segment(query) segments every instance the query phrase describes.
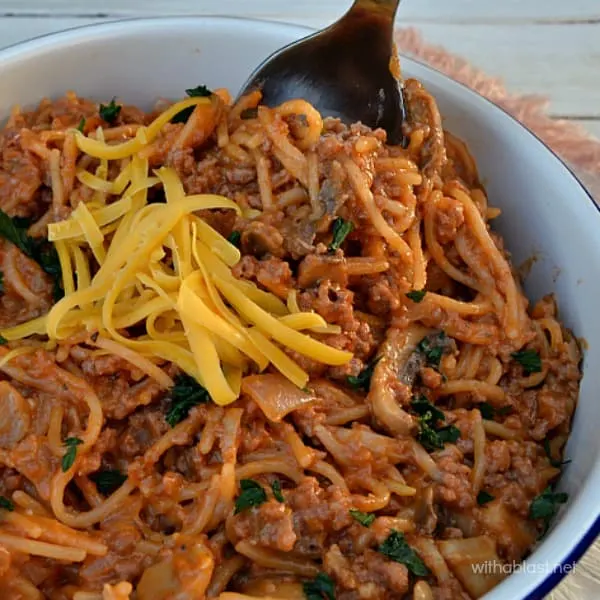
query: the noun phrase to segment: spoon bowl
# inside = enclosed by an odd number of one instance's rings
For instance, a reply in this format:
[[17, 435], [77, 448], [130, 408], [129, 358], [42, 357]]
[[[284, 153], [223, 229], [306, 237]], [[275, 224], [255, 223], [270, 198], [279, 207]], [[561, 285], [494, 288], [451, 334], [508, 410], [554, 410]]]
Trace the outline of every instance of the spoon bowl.
[[288, 100], [299, 98], [307, 100], [324, 116], [338, 117], [345, 123], [361, 122], [373, 128], [382, 128], [387, 132], [389, 144], [404, 143], [403, 128], [405, 114], [397, 55], [393, 39], [394, 20], [399, 0], [356, 0], [348, 12], [339, 20], [325, 29], [284, 47], [267, 58], [253, 73], [242, 89], [241, 95], [259, 89], [263, 94], [262, 102], [269, 106], [276, 106]]

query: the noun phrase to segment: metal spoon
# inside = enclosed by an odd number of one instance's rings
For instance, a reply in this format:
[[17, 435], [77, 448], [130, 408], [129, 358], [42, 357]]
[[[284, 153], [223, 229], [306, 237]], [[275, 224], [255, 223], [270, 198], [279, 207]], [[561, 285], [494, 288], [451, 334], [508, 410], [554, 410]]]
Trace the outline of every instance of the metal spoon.
[[381, 127], [387, 131], [389, 144], [403, 144], [402, 125], [405, 119], [405, 113], [393, 36], [394, 19], [400, 0], [355, 0], [354, 4], [342, 18], [327, 28], [282, 48], [265, 60], [251, 76], [243, 88], [242, 94], [259, 88], [263, 94], [263, 102], [269, 106], [276, 106], [287, 100], [302, 98], [314, 105], [324, 116], [340, 117], [346, 123], [361, 122], [373, 128]]

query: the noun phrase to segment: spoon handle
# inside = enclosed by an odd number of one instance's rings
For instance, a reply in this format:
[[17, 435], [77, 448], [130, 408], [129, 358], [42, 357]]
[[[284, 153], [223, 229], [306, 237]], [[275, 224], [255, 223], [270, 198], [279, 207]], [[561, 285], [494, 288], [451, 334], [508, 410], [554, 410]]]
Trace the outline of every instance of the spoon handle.
[[355, 0], [350, 12], [358, 9], [364, 11], [373, 13], [375, 12], [382, 13], [389, 17], [393, 20], [400, 2], [400, 0]]

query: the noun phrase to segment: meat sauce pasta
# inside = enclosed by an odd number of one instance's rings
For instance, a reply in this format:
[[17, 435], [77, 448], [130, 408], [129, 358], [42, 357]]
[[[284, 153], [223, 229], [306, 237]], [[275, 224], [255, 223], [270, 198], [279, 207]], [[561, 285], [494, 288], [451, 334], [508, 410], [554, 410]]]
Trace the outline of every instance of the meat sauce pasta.
[[504, 577], [502, 568], [483, 568], [524, 559], [567, 497], [554, 491], [578, 394], [580, 354], [574, 337], [560, 324], [553, 296], [528, 305], [501, 239], [489, 226], [500, 211], [489, 205], [471, 154], [461, 141], [443, 129], [436, 102], [418, 81], [407, 80], [404, 91], [409, 115], [406, 148], [387, 145], [384, 131], [324, 118], [302, 99], [268, 109], [255, 92], [234, 103], [226, 91], [195, 88], [179, 103], [160, 102], [151, 113], [113, 101], [100, 105], [72, 93], [27, 112], [16, 106], [0, 135], [0, 268], [2, 275], [0, 315], [0, 597], [13, 600], [247, 600], [253, 598], [327, 600], [457, 600], [481, 597]]

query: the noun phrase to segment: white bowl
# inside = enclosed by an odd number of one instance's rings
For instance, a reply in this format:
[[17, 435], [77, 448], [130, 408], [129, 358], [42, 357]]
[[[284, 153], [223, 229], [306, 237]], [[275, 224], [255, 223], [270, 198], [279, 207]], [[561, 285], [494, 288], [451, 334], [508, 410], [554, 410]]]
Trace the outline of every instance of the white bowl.
[[[596, 305], [600, 296], [600, 213], [587, 192], [559, 159], [532, 134], [497, 107], [461, 85], [410, 59], [402, 60], [404, 74], [420, 79], [438, 100], [447, 129], [465, 139], [475, 157], [493, 205], [501, 207], [504, 215], [496, 222], [517, 265], [534, 254], [538, 257], [526, 282], [526, 291], [532, 300], [550, 292], [557, 292], [562, 318], [575, 334], [586, 339], [585, 374], [567, 454], [573, 462], [566, 468], [559, 487], [570, 494], [570, 500], [553, 529], [528, 560], [527, 570], [515, 573], [487, 595], [486, 600], [540, 599], [555, 585], [600, 533], [600, 434], [596, 429], [600, 423], [600, 404], [596, 395], [600, 387], [600, 368], [590, 367], [599, 364], [600, 326]], [[275, 49], [308, 33], [305, 28], [277, 23], [227, 18], [195, 18], [188, 17], [122, 21], [74, 29], [14, 46], [0, 52], [0, 117], [7, 116], [12, 104], [33, 105], [45, 96], [56, 97], [71, 89], [84, 96], [105, 100], [115, 95], [130, 103], [150, 107], [157, 96], [179, 97], [185, 89], [200, 83], [237, 90], [255, 66]]]

